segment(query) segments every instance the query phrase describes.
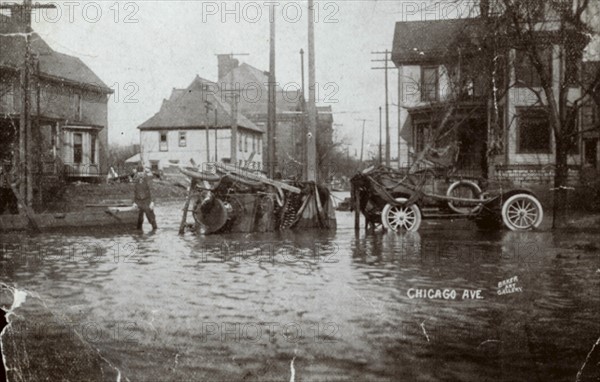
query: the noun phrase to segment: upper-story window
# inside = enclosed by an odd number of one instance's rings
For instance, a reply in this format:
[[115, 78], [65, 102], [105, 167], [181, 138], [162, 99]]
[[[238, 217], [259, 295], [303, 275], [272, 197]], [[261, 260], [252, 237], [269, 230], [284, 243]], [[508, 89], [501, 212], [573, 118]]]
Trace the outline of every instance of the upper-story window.
[[248, 152], [248, 135], [245, 135], [244, 140], [244, 152]]
[[[538, 70], [532, 62], [527, 51], [525, 50], [517, 50], [516, 54], [515, 65], [517, 86], [526, 87], [541, 87], [541, 79]], [[552, 75], [552, 51], [551, 47], [547, 47], [538, 50], [538, 54], [543, 68], [547, 73], [550, 78]]]
[[421, 100], [431, 102], [438, 101], [439, 85], [438, 70], [437, 66], [429, 66], [427, 67], [422, 67], [421, 74]]
[[162, 151], [168, 151], [168, 143], [167, 132], [159, 132], [159, 150]]
[[94, 131], [92, 134], [91, 132], [91, 138], [90, 151], [91, 149], [90, 156], [90, 160], [91, 164], [96, 164], [96, 156], [97, 148], [96, 150], [97, 142], [97, 135]]
[[82, 163], [83, 157], [83, 134], [81, 133], [74, 133], [73, 136], [73, 162], [78, 164]]
[[76, 93], [74, 96], [75, 116], [76, 120], [81, 121], [82, 119], [82, 98], [81, 94]]

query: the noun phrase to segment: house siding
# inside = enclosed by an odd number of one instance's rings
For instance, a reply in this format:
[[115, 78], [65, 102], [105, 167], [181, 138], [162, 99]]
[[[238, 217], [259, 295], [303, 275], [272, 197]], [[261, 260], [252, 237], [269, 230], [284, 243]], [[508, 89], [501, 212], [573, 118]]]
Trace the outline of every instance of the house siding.
[[[150, 167], [153, 162], [157, 162], [159, 169], [167, 168], [175, 160], [178, 164], [189, 165], [192, 159], [197, 165], [202, 167], [207, 161], [206, 131], [202, 128], [196, 129], [184, 128], [180, 129], [144, 129], [140, 131], [140, 147], [144, 166]], [[242, 146], [238, 144], [237, 151], [238, 161], [242, 160], [242, 166], [251, 165], [261, 167], [262, 163], [262, 150], [258, 150], [258, 143], [256, 143], [256, 151], [251, 164], [248, 161], [252, 153], [252, 137], [258, 142], [262, 137], [262, 133], [252, 132], [242, 128], [238, 128], [238, 138], [242, 137]], [[215, 157], [215, 129], [209, 129], [209, 144], [210, 162], [221, 161], [231, 158], [231, 130], [227, 128], [216, 129], [217, 141], [217, 157]], [[160, 132], [166, 132], [168, 147], [167, 151], [160, 151]], [[179, 132], [186, 132], [186, 147], [179, 147]], [[248, 151], [245, 150], [244, 141], [248, 136]], [[261, 149], [264, 142], [260, 142]]]
[[[43, 130], [56, 126], [58, 133], [58, 150], [56, 157], [61, 158], [65, 165], [70, 166], [72, 161], [72, 150], [69, 146], [70, 142], [67, 138], [68, 133], [65, 127], [69, 126], [92, 127], [96, 130], [97, 138], [97, 164], [94, 169], [82, 168], [80, 175], [69, 168], [67, 175], [79, 175], [83, 176], [103, 174], [107, 173], [108, 137], [108, 105], [109, 96], [103, 93], [91, 91], [80, 87], [62, 84], [52, 81], [42, 80], [40, 88], [39, 113], [42, 132], [42, 147], [49, 146], [49, 142], [45, 142], [46, 137], [51, 134]], [[8, 75], [4, 84], [12, 83], [12, 91], [8, 94], [4, 94], [0, 103], [0, 114], [7, 114], [17, 116], [21, 113], [22, 93], [19, 78], [15, 75]], [[31, 101], [31, 113], [34, 123], [38, 115], [37, 107], [38, 103], [35, 86], [32, 86]], [[89, 143], [84, 145], [84, 150], [90, 148]], [[84, 156], [89, 157], [90, 153], [84, 151]], [[77, 101], [80, 96], [81, 102]]]

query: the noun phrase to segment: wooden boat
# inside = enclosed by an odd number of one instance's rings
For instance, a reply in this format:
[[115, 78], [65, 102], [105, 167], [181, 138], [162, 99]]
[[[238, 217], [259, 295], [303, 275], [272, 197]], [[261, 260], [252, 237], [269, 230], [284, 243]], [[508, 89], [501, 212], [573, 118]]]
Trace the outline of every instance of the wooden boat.
[[[137, 207], [111, 206], [106, 205], [104, 206], [88, 207], [78, 212], [56, 213], [48, 213], [36, 214], [32, 216], [22, 215], [0, 215], [0, 231], [11, 231], [28, 230], [35, 224], [38, 230], [46, 230], [67, 228], [128, 226], [134, 229], [137, 223], [138, 211]], [[32, 217], [34, 222], [31, 221]]]

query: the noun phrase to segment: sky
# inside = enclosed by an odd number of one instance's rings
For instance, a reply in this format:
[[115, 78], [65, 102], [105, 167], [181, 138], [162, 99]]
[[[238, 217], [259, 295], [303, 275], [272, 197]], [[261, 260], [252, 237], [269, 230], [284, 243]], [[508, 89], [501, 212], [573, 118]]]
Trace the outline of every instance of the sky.
[[[137, 127], [159, 110], [162, 100], [169, 97], [172, 89], [187, 87], [196, 75], [217, 81], [217, 53], [248, 53], [238, 59], [263, 70], [269, 69], [269, 11], [275, 3], [276, 40], [276, 77], [281, 86], [292, 88], [300, 83], [300, 49], [307, 51], [308, 2], [304, 1], [167, 1], [163, 0], [119, 1], [95, 1], [39, 2], [56, 4], [57, 10], [37, 10], [33, 16], [33, 27], [52, 48], [60, 52], [80, 57], [114, 92], [109, 101], [108, 117], [109, 145], [125, 145], [139, 142]], [[351, 155], [360, 151], [362, 120], [366, 119], [365, 147], [367, 152], [376, 153], [379, 139], [379, 107], [385, 103], [384, 71], [371, 69], [384, 63], [370, 61], [384, 55], [372, 55], [373, 51], [391, 50], [396, 21], [455, 17], [458, 10], [464, 15], [475, 7], [475, 2], [437, 1], [361, 0], [315, 1], [316, 14], [315, 35], [316, 78], [319, 106], [333, 106], [335, 135], [349, 144]], [[395, 68], [389, 71], [390, 124], [392, 158], [397, 153], [397, 72]]]
[[[51, 47], [60, 52], [80, 57], [115, 92], [109, 102], [109, 141], [110, 145], [136, 143], [140, 140], [136, 127], [157, 112], [163, 99], [169, 97], [172, 88], [186, 87], [196, 75], [217, 81], [217, 53], [249, 53], [238, 59], [265, 71], [269, 67], [269, 3], [247, 1], [159, 1], [114, 1], [56, 2], [57, 10], [37, 10], [33, 17], [33, 27]], [[319, 19], [315, 26], [316, 79], [320, 104], [333, 106], [336, 135], [352, 145], [351, 154], [360, 148], [361, 119], [366, 119], [365, 145], [373, 152], [377, 151], [379, 107], [384, 105], [384, 71], [370, 69], [381, 64], [370, 62], [377, 57], [370, 52], [391, 49], [395, 22], [402, 16], [399, 1], [315, 1]], [[275, 9], [276, 35], [276, 75], [278, 83], [292, 87], [300, 83], [300, 48], [307, 52], [307, 1], [281, 1]], [[397, 103], [396, 69], [389, 70], [390, 103]], [[390, 104], [390, 122], [393, 138], [397, 135], [396, 108]], [[393, 154], [397, 142], [392, 139]]]

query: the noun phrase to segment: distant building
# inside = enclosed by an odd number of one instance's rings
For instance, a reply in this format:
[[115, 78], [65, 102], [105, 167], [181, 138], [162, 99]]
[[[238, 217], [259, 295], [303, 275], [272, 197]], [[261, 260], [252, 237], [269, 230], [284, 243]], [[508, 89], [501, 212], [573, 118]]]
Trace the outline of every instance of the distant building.
[[[277, 160], [277, 167], [284, 176], [293, 176], [301, 172], [305, 154], [304, 146], [307, 130], [305, 122], [304, 103], [300, 83], [290, 83], [282, 86], [276, 85], [276, 112], [277, 126], [276, 130]], [[218, 86], [221, 91], [228, 89], [240, 89], [239, 109], [246, 117], [266, 131], [268, 116], [268, 72], [262, 71], [246, 63], [239, 64], [239, 61], [230, 55], [218, 55], [219, 72]], [[317, 145], [323, 147], [332, 144], [333, 120], [331, 105], [324, 107], [318, 107]], [[266, 144], [263, 154], [266, 159]]]
[[[164, 99], [160, 109], [156, 114], [138, 127], [140, 131], [140, 154], [143, 164], [150, 167], [155, 171], [174, 165], [189, 165], [192, 159], [198, 166], [215, 161], [231, 163], [231, 147], [233, 116], [231, 105], [224, 101], [224, 96], [217, 91], [215, 83], [197, 76], [186, 89], [174, 89], [169, 99]], [[238, 109], [237, 118], [237, 166], [261, 168], [262, 162], [263, 130], [248, 119]]]
[[[54, 51], [36, 32], [30, 37], [32, 61], [30, 68], [30, 112], [33, 135], [31, 152], [34, 158], [35, 175], [58, 178], [95, 180], [107, 172], [108, 131], [107, 112], [107, 103], [112, 90], [86, 65], [79, 58]], [[24, 33], [30, 31], [30, 16], [24, 21], [19, 14], [12, 17], [0, 13], [0, 153], [1, 159], [13, 161], [19, 146], [18, 134], [21, 115], [23, 111], [21, 77], [26, 55], [26, 41]]]

